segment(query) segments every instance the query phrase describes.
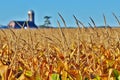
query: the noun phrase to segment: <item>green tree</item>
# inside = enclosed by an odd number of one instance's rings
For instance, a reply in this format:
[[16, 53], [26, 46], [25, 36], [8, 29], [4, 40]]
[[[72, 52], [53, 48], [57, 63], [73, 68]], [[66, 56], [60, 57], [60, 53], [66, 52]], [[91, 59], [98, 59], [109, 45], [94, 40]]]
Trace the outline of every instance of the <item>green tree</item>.
[[50, 20], [51, 16], [45, 16], [44, 19], [45, 19], [44, 24], [44, 26], [48, 26], [47, 27], [51, 24]]

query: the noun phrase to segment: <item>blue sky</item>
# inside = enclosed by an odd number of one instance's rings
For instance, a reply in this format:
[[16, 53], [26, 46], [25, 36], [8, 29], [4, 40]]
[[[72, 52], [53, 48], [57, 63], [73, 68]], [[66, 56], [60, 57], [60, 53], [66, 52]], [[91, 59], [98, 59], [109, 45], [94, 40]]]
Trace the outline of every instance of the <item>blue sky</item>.
[[20, 21], [27, 20], [27, 14], [28, 10], [34, 10], [35, 14], [35, 21], [37, 25], [42, 25], [44, 22], [44, 16], [52, 16], [51, 20], [52, 26], [57, 26], [57, 25], [56, 21], [58, 20], [62, 23], [58, 15], [58, 12], [63, 16], [66, 21], [67, 25], [70, 26], [76, 26], [75, 21], [73, 17], [73, 14], [81, 21], [87, 26], [88, 26], [88, 22], [90, 22], [89, 16], [90, 17], [92, 17], [98, 26], [103, 25], [104, 25], [103, 20], [103, 16], [102, 18], [103, 13], [104, 13], [107, 19], [107, 23], [110, 25], [114, 25], [116, 26], [118, 25], [116, 21], [112, 15], [112, 12], [114, 12], [119, 18], [120, 14], [120, 8], [119, 3], [120, 5], [120, 0], [1, 0], [0, 5], [0, 24], [7, 25], [11, 20], [15, 20]]

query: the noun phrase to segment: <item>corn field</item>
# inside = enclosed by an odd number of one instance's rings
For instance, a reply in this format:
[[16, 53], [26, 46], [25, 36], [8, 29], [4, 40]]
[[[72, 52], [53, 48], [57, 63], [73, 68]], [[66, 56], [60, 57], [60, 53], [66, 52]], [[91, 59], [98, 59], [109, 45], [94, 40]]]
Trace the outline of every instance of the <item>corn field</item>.
[[[60, 25], [59, 21], [57, 21], [59, 26], [59, 28], [53, 29], [52, 28], [46, 29], [47, 28], [39, 29], [12, 29], [0, 30], [0, 80], [120, 80], [120, 28], [95, 28], [97, 27], [85, 28], [84, 26], [81, 22], [77, 20], [75, 16], [74, 17], [78, 28], [72, 28], [74, 29], [66, 28], [60, 28]], [[64, 20], [60, 14], [59, 14], [65, 26], [66, 27]], [[78, 27], [80, 22], [83, 27], [82, 28]], [[94, 25], [95, 26], [96, 26], [92, 18], [90, 18]], [[104, 16], [105, 25], [106, 24], [106, 20]]]

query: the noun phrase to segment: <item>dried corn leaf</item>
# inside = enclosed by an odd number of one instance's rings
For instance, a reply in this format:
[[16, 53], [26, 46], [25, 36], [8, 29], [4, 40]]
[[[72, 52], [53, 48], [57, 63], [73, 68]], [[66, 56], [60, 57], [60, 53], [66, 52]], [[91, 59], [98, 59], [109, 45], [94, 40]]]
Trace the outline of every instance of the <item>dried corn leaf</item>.
[[67, 80], [67, 72], [63, 70], [61, 75], [62, 75], [61, 79], [63, 80]]
[[62, 61], [58, 61], [57, 64], [56, 72], [57, 71], [59, 73], [63, 70], [64, 66], [64, 63]]
[[3, 80], [4, 80], [9, 76], [6, 76], [6, 71], [7, 73], [8, 66], [4, 65], [0, 66], [0, 75], [2, 79]]

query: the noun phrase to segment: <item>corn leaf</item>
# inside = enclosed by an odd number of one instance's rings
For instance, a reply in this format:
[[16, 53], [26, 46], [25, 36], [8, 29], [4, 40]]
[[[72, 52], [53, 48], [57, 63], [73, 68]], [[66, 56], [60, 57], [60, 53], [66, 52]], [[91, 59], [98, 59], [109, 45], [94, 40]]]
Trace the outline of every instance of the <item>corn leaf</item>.
[[113, 72], [114, 75], [116, 80], [120, 80], [120, 75], [116, 69], [114, 69]]
[[50, 79], [51, 80], [60, 80], [59, 74], [54, 73], [56, 74], [51, 74]]
[[32, 77], [33, 73], [30, 71], [26, 71], [25, 74], [25, 76], [30, 77]]

